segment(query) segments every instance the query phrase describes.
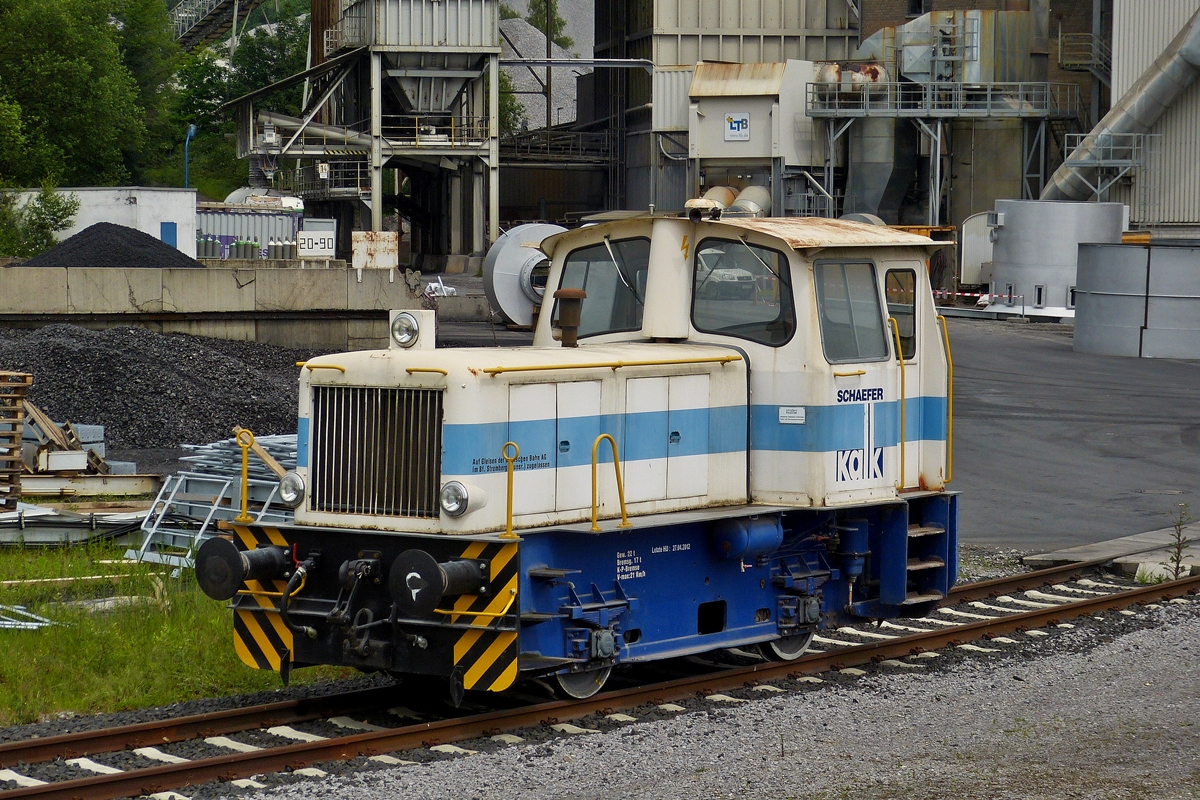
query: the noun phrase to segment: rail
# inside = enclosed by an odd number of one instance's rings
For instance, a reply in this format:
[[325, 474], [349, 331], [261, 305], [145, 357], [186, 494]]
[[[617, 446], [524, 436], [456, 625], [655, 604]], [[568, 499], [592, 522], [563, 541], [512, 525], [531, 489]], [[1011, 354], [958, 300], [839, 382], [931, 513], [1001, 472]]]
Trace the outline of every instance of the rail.
[[542, 129], [523, 132], [504, 137], [500, 140], [500, 154], [505, 161], [562, 161], [568, 163], [592, 162], [605, 163], [612, 159], [613, 149], [612, 138], [608, 132], [594, 132], [564, 131], [552, 129]]
[[906, 378], [905, 363], [897, 321], [894, 317], [889, 317], [888, 322], [892, 329], [900, 371], [900, 438], [899, 442], [900, 468], [898, 490], [903, 490], [905, 486], [906, 414]]
[[494, 376], [507, 372], [552, 371], [576, 369], [590, 369], [609, 368], [615, 371], [622, 368], [645, 366], [659, 366], [713, 363], [727, 364], [731, 362], [743, 360], [740, 355], [725, 355], [727, 356], [677, 359], [596, 362], [576, 363], [556, 365], [529, 365], [510, 367], [497, 367], [482, 369], [484, 373]]
[[834, 84], [809, 83], [806, 87], [806, 114], [811, 117], [869, 117], [954, 118], [959, 117], [1072, 118], [1077, 116], [1081, 105], [1079, 87], [1075, 84], [1036, 82], [992, 83], [937, 82], [931, 83], [900, 82], [861, 84], [861, 89], [844, 91]]
[[[22, 786], [3, 792], [5, 798], [115, 798], [133, 796], [213, 780], [229, 780], [328, 761], [337, 761], [483, 737], [521, 728], [569, 721], [593, 714], [683, 699], [705, 694], [866, 664], [960, 644], [988, 636], [1043, 627], [1069, 619], [1190, 594], [1200, 591], [1200, 576], [1058, 604], [934, 629], [806, 655], [794, 661], [751, 665], [604, 692], [584, 701], [554, 701], [350, 735], [108, 774], [92, 775], [51, 784]], [[148, 746], [346, 713], [347, 707], [368, 708], [387, 707], [395, 696], [393, 686], [346, 694], [284, 702], [100, 730], [0, 743], [0, 768], [43, 762], [56, 758], [110, 752], [137, 746]], [[951, 591], [957, 601], [1001, 595], [1029, 586], [1058, 582], [1099, 562], [1084, 563], [957, 587]]]
[[614, 438], [610, 434], [604, 433], [598, 436], [594, 442], [592, 450], [592, 484], [591, 531], [600, 533], [601, 529], [598, 523], [598, 452], [601, 441], [607, 440], [611, 446], [622, 520], [618, 527], [623, 528], [631, 527], [627, 516], [625, 499], [617, 445]]

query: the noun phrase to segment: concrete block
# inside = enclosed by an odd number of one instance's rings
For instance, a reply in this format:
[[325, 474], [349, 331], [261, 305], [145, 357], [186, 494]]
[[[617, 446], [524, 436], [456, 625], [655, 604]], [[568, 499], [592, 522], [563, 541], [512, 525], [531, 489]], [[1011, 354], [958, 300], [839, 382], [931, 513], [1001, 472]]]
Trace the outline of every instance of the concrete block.
[[67, 311], [77, 313], [153, 313], [162, 311], [162, 269], [86, 268], [68, 268], [67, 273]]
[[482, 276], [484, 257], [482, 256], [469, 256], [466, 274], [472, 276]]
[[388, 325], [386, 319], [372, 320], [363, 320], [353, 319], [347, 321], [347, 350], [388, 350]]
[[211, 312], [255, 311], [255, 298], [257, 270], [213, 269], [200, 270], [188, 269], [170, 269], [162, 271], [163, 311], [184, 313]]
[[347, 285], [345, 273], [333, 270], [283, 270], [257, 269], [255, 281], [255, 310], [277, 310], [284, 311], [321, 309], [326, 310], [344, 310], [347, 306]]
[[421, 308], [420, 299], [413, 296], [409, 291], [402, 273], [395, 270], [364, 270], [345, 270], [347, 308], [353, 310], [383, 310]]
[[67, 272], [65, 268], [30, 268], [10, 267], [0, 269], [0, 313], [60, 313], [67, 306]]
[[465, 274], [468, 263], [468, 257], [463, 255], [448, 255], [446, 261], [446, 267], [445, 272], [448, 274]]
[[450, 321], [484, 321], [488, 319], [488, 305], [486, 296], [466, 295], [457, 295], [457, 296], [438, 298], [437, 303], [438, 318], [443, 320]]
[[254, 341], [256, 337], [256, 323], [253, 319], [207, 320], [172, 320], [160, 322], [155, 328], [148, 324], [142, 326], [156, 330], [161, 333], [174, 333], [239, 341]]
[[256, 340], [262, 343], [291, 348], [322, 349], [344, 351], [348, 348], [347, 320], [313, 320], [300, 323], [290, 320], [257, 320], [256, 325]]

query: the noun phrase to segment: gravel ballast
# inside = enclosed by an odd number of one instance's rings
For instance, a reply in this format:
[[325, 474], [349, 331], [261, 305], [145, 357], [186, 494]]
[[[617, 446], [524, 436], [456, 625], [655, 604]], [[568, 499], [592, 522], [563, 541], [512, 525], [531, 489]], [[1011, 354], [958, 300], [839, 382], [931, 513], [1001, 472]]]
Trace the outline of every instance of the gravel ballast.
[[286, 349], [256, 343], [162, 334], [139, 328], [117, 328], [95, 331], [69, 325], [53, 325], [34, 330], [0, 330], [0, 369], [32, 373], [35, 382], [27, 398], [56, 420], [105, 425], [107, 444], [114, 449], [176, 447], [185, 443], [203, 443], [229, 438], [234, 424], [250, 428], [257, 435], [295, 433], [296, 427], [299, 371], [294, 364], [316, 355], [315, 351]]
[[137, 229], [102, 221], [88, 227], [46, 251], [23, 263], [22, 267], [112, 268], [205, 268], [198, 261], [187, 256], [175, 247]]
[[1186, 604], [1139, 610], [1136, 617], [1108, 616], [1109, 623], [1064, 629], [1008, 654], [959, 656], [948, 652], [945, 666], [890, 673], [879, 669], [858, 680], [839, 676], [740, 704], [688, 703], [694, 710], [669, 720], [631, 724], [614, 730], [508, 747], [492, 753], [294, 784], [253, 796], [261, 798], [549, 798], [904, 797], [992, 800], [996, 798], [1194, 798], [1200, 761], [1200, 726], [1194, 714], [1200, 694], [1200, 606], [1194, 598]]

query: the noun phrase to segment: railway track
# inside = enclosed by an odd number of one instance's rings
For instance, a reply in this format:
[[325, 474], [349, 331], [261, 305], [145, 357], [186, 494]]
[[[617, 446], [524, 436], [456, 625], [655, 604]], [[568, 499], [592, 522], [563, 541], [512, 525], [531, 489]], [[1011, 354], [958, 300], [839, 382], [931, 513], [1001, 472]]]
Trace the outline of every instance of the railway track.
[[[354, 720], [353, 713], [380, 707], [396, 694], [393, 686], [106, 729], [0, 744], [0, 780], [17, 787], [0, 793], [0, 798], [115, 798], [148, 795], [158, 798], [182, 798], [171, 790], [215, 780], [232, 781], [241, 788], [261, 787], [251, 776], [287, 770], [311, 770], [311, 764], [368, 757], [389, 765], [404, 763], [390, 753], [446, 744], [544, 724], [558, 724], [594, 714], [716, 693], [772, 681], [861, 666], [878, 660], [892, 663], [950, 646], [965, 646], [988, 652], [1000, 652], [993, 644], [1018, 644], [1003, 635], [1022, 631], [1045, 634], [1040, 629], [1070, 619], [1200, 592], [1200, 576], [1152, 586], [1131, 586], [1114, 579], [1098, 580], [1080, 576], [1104, 562], [1097, 561], [960, 586], [927, 618], [825, 631], [815, 639], [816, 649], [795, 661], [759, 663], [606, 692], [584, 701], [554, 701], [386, 729]], [[30, 766], [59, 758], [76, 767], [84, 775], [52, 783], [29, 776]], [[218, 755], [189, 759], [163, 752], [159, 745], [201, 739]], [[122, 769], [94, 761], [89, 756], [128, 750], [149, 767]], [[352, 733], [326, 738], [291, 726], [322, 719]], [[281, 742], [278, 746], [250, 745], [228, 735], [253, 731]]]

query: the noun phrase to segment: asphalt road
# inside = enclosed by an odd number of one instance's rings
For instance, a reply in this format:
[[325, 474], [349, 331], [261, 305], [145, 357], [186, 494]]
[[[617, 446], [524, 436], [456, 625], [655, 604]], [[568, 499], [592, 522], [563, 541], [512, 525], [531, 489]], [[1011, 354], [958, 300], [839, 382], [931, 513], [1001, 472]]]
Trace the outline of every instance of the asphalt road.
[[1195, 516], [1200, 517], [1200, 361], [1121, 358], [1074, 353], [1069, 326], [954, 319], [949, 322], [955, 365], [954, 489], [960, 491], [960, 538], [963, 542], [1048, 550], [1168, 527], [1178, 503], [1190, 503]]

